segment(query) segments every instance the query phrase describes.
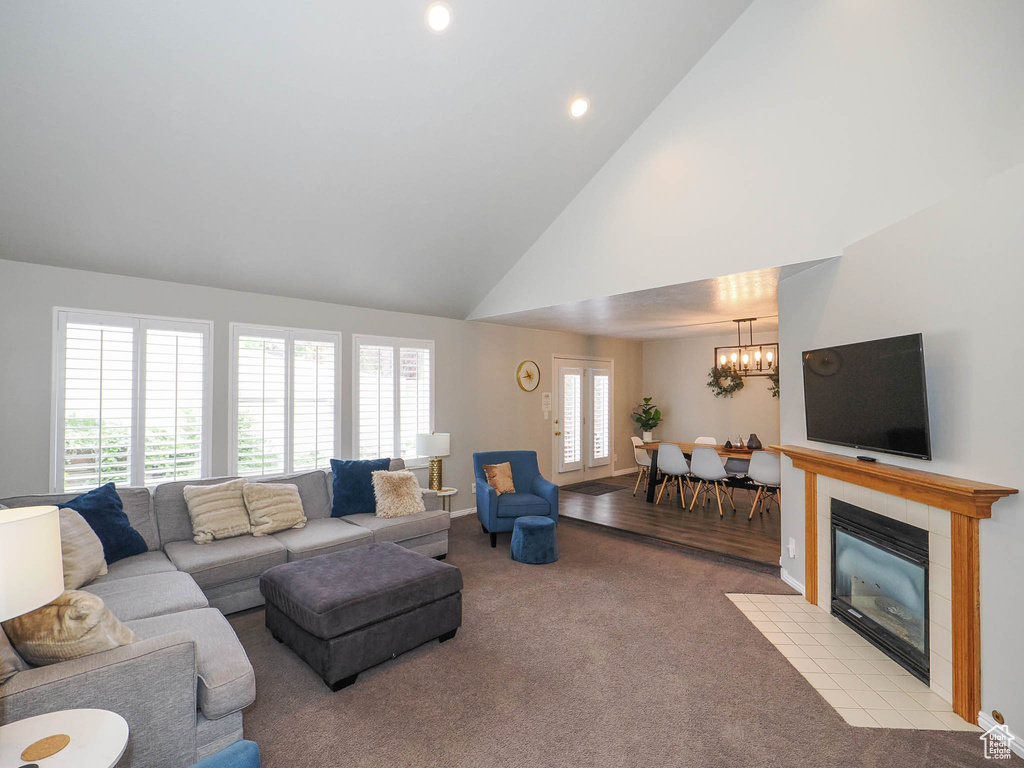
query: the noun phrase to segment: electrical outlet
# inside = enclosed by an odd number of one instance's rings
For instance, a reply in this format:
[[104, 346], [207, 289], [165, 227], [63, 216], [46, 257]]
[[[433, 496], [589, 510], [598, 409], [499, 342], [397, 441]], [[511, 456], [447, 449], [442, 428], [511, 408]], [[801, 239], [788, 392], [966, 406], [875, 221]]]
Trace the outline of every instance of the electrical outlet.
[[794, 538], [790, 537], [788, 541], [788, 554], [791, 559], [795, 559], [797, 555], [797, 546], [796, 542]]
[[617, 463], [618, 461], [618, 456], [616, 452], [613, 457], [613, 461]]
[[475, 494], [476, 490], [476, 482], [472, 483], [472, 487], [471, 492]]

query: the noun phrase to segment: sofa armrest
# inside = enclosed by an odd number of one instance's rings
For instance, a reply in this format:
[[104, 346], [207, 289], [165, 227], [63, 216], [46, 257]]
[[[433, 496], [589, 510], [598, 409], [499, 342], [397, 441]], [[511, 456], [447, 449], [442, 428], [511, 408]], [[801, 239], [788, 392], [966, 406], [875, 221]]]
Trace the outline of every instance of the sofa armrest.
[[559, 490], [557, 485], [538, 474], [533, 480], [531, 484], [531, 492], [534, 494], [543, 498], [549, 503], [550, 509], [550, 517], [557, 522], [558, 514], [558, 498]]
[[438, 510], [442, 508], [441, 502], [436, 491], [425, 488], [422, 488], [422, 495], [425, 508], [426, 511], [431, 511]]
[[9, 722], [49, 712], [78, 708], [97, 708], [116, 712], [124, 717], [129, 727], [129, 743], [118, 767], [159, 765], [165, 768], [185, 768], [193, 764], [196, 758], [197, 676], [195, 643], [184, 633], [174, 633], [73, 660], [19, 672], [0, 687], [0, 722]]

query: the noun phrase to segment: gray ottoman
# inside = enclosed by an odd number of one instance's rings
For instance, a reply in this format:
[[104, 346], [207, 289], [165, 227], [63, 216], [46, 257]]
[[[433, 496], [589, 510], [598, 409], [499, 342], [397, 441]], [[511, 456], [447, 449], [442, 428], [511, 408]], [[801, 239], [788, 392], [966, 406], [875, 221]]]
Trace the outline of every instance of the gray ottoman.
[[276, 640], [285, 643], [336, 691], [354, 683], [360, 672], [436, 638], [443, 642], [454, 637], [461, 622], [461, 589], [464, 581], [458, 568], [385, 541], [276, 566], [261, 574], [260, 589], [266, 601], [266, 625]]

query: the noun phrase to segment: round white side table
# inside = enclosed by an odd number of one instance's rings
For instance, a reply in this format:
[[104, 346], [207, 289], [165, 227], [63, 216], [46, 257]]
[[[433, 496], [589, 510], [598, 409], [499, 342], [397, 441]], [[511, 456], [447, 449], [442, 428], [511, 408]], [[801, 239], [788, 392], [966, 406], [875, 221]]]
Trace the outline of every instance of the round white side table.
[[442, 507], [445, 511], [451, 512], [451, 497], [458, 493], [458, 489], [451, 487], [444, 487], [437, 492], [437, 496], [441, 499]]
[[39, 768], [113, 768], [123, 754], [128, 743], [129, 729], [123, 717], [113, 712], [96, 709], [73, 709], [43, 714], [0, 726], [0, 768], [18, 768], [28, 762], [21, 759], [22, 752], [36, 741], [55, 734], [65, 734], [70, 737], [70, 743], [55, 755], [38, 761]]

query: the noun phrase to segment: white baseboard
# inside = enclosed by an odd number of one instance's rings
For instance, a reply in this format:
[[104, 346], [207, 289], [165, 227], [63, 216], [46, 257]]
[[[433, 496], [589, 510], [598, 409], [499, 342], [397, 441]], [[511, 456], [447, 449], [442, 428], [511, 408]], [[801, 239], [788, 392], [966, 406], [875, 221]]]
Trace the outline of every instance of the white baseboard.
[[613, 471], [612, 476], [621, 476], [625, 475], [634, 474], [638, 471], [636, 467], [632, 467]]
[[476, 507], [459, 510], [455, 510], [450, 513], [451, 518], [456, 518], [470, 515], [476, 512]]
[[[1011, 738], [1010, 743], [1010, 748], [1013, 753], [1024, 759], [1024, 740], [1007, 729]], [[989, 713], [982, 711], [978, 713], [978, 725], [986, 732], [993, 728], [998, 726], [998, 723], [993, 719]]]
[[780, 577], [785, 583], [803, 595], [805, 595], [805, 588], [804, 584], [798, 581], [787, 572], [785, 568], [780, 568]]

